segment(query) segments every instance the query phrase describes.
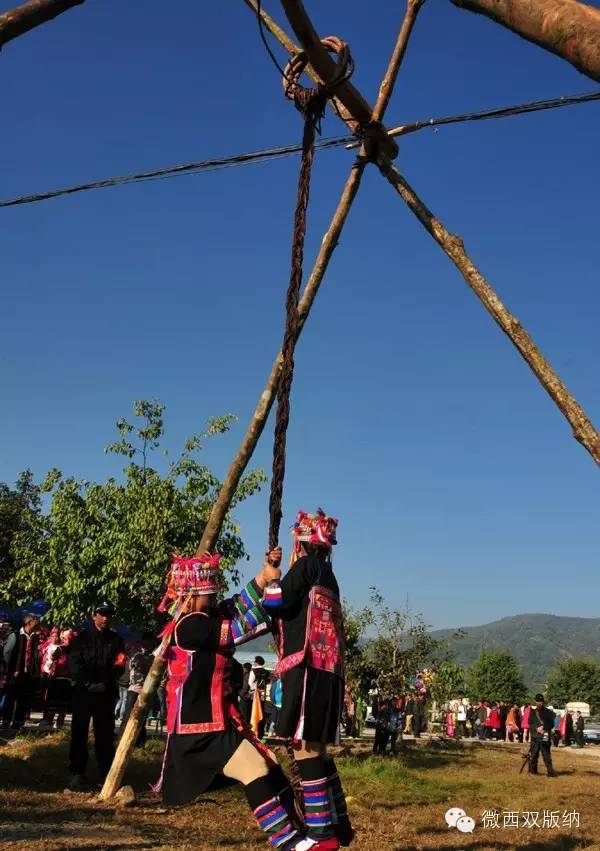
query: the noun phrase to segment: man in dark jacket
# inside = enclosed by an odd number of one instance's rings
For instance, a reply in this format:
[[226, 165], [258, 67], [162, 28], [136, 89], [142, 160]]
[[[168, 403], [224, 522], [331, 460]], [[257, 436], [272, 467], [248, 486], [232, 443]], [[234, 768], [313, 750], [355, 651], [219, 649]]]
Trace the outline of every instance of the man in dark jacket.
[[84, 776], [88, 758], [87, 742], [90, 718], [93, 722], [96, 760], [101, 781], [106, 777], [114, 756], [114, 735], [115, 719], [114, 714], [118, 691], [117, 680], [124, 664], [123, 641], [110, 627], [110, 620], [116, 611], [110, 603], [104, 601], [93, 608], [92, 625], [83, 631], [73, 640], [69, 660], [69, 672], [73, 682], [72, 702], [73, 706], [70, 752], [70, 778], [69, 789], [74, 790], [82, 788], [85, 783]]
[[548, 776], [556, 776], [551, 759], [551, 737], [553, 729], [555, 715], [545, 704], [543, 694], [538, 693], [535, 697], [536, 705], [532, 710], [529, 717], [529, 726], [531, 741], [531, 749], [529, 761], [529, 773], [538, 774], [538, 761], [540, 752], [546, 767]]
[[39, 648], [40, 638], [39, 633], [40, 627], [39, 618], [31, 613], [23, 616], [23, 626], [8, 638], [2, 649], [6, 671], [6, 692], [3, 710], [2, 727], [19, 730], [24, 726], [30, 711], [33, 698], [39, 693], [41, 672]]

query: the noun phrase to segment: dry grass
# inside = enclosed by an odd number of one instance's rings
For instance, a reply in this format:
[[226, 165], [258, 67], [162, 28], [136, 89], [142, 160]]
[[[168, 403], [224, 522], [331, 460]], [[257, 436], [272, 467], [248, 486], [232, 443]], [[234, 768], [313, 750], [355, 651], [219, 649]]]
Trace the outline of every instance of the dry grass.
[[[461, 746], [431, 742], [407, 749], [400, 758], [372, 759], [366, 746], [345, 747], [338, 759], [359, 836], [352, 848], [356, 851], [454, 849], [553, 851], [572, 851], [579, 848], [600, 849], [600, 749], [574, 753], [560, 750], [555, 753], [555, 764], [561, 775], [555, 779], [518, 775], [520, 750], [511, 746]], [[0, 747], [0, 850], [5, 851], [109, 851], [136, 849], [203, 851], [224, 848], [263, 850], [267, 847], [248, 812], [241, 788], [233, 787], [206, 794], [197, 804], [176, 810], [165, 810], [148, 789], [148, 783], [157, 776], [160, 760], [159, 742], [151, 742], [146, 753], [137, 753], [127, 777], [140, 796], [136, 808], [120, 810], [97, 801], [92, 794], [64, 793], [67, 741], [59, 735], [45, 739], [25, 739], [15, 745]], [[483, 811], [579, 811], [581, 828], [486, 829], [480, 824]], [[461, 834], [444, 826], [444, 812], [451, 806], [462, 806], [478, 823], [473, 835]]]

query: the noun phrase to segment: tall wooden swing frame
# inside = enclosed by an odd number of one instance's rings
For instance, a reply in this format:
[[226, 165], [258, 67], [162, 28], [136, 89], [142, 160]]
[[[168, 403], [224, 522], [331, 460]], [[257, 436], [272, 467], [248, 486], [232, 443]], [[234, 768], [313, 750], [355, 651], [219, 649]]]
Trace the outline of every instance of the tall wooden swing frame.
[[[392, 55], [381, 83], [375, 106], [371, 107], [348, 80], [338, 86], [332, 101], [340, 118], [362, 141], [359, 155], [351, 170], [298, 306], [298, 337], [303, 328], [359, 188], [366, 165], [372, 161], [452, 261], [485, 308], [511, 340], [546, 390], [572, 426], [574, 436], [600, 465], [600, 436], [578, 402], [570, 393], [516, 317], [510, 313], [468, 255], [460, 238], [450, 233], [428, 208], [392, 163], [397, 150], [394, 140], [388, 137], [382, 122], [419, 12], [426, 0], [407, 0], [407, 7]], [[276, 395], [281, 371], [282, 359], [281, 351], [276, 358], [240, 448], [234, 458], [214, 505], [196, 553], [214, 549], [224, 519], [238, 484], [263, 430]], [[303, 49], [310, 63], [305, 72], [317, 84], [326, 84], [335, 74], [335, 65], [313, 25], [300, 0], [281, 0], [282, 7], [301, 45], [297, 45], [254, 0], [244, 0], [292, 57]], [[111, 798], [118, 790], [140, 729], [146, 716], [151, 697], [164, 673], [164, 662], [160, 653], [156, 657], [135, 707], [119, 743], [113, 764], [100, 794], [101, 799]]]
[[[298, 305], [297, 339], [301, 333], [358, 190], [367, 164], [373, 163], [454, 264], [484, 307], [513, 343], [572, 427], [573, 435], [600, 466], [600, 436], [581, 407], [515, 316], [511, 314], [470, 258], [460, 237], [450, 233], [421, 199], [393, 163], [398, 148], [383, 126], [383, 120], [419, 11], [426, 0], [407, 0], [407, 9], [373, 109], [348, 80], [337, 87], [331, 101], [339, 117], [360, 140], [359, 156], [353, 165]], [[490, 4], [490, 0], [452, 0], [456, 5], [485, 14], [524, 37], [561, 56], [593, 79], [600, 79], [600, 11], [573, 0], [538, 0], [538, 8], [519, 0], [512, 0], [510, 17], [503, 16], [503, 2]], [[276, 357], [241, 445], [232, 462], [204, 530], [197, 553], [214, 549], [224, 520], [239, 482], [263, 430], [276, 395], [281, 372], [282, 352]], [[307, 75], [321, 86], [333, 78], [335, 67], [300, 0], [281, 0], [281, 5], [301, 47], [253, 0], [243, 0], [260, 17], [263, 25], [292, 56], [303, 49], [308, 59]], [[113, 798], [120, 785], [141, 726], [144, 722], [151, 698], [164, 674], [165, 664], [161, 651], [156, 656], [119, 743], [113, 763], [100, 794], [101, 799]], [[0, 16], [0, 45], [78, 5], [86, 0], [31, 0], [21, 6]], [[547, 18], [557, 10], [572, 24], [573, 38], [567, 43], [547, 26]]]

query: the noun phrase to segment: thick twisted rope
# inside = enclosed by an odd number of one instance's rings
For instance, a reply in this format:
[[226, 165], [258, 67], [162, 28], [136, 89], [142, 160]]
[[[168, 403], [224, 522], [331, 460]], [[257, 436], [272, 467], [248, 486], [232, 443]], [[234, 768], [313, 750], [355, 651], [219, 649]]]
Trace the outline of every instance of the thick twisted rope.
[[338, 55], [335, 77], [326, 85], [310, 89], [299, 84], [299, 79], [307, 63], [307, 58], [303, 52], [296, 55], [287, 65], [283, 75], [285, 96], [293, 101], [304, 117], [301, 160], [294, 218], [290, 276], [285, 305], [286, 318], [282, 349], [281, 376], [278, 389], [270, 499], [269, 504], [270, 523], [269, 532], [269, 549], [277, 547], [282, 514], [282, 504], [286, 459], [286, 441], [290, 415], [290, 396], [294, 370], [294, 354], [298, 333], [298, 303], [303, 270], [303, 257], [311, 174], [314, 155], [314, 142], [326, 103], [334, 88], [353, 73], [353, 62], [347, 45], [334, 37], [323, 38], [323, 44]]
[[[290, 417], [290, 396], [293, 379], [295, 346], [298, 336], [298, 303], [303, 270], [303, 259], [315, 135], [320, 128], [320, 122], [328, 99], [336, 86], [351, 75], [354, 68], [348, 46], [337, 38], [330, 37], [322, 40], [326, 47], [338, 55], [334, 77], [326, 86], [320, 86], [315, 89], [302, 86], [299, 79], [308, 61], [303, 52], [293, 57], [283, 72], [284, 94], [294, 102], [304, 118], [301, 161], [294, 218], [290, 276], [285, 305], [286, 317], [282, 349], [281, 376], [278, 389], [276, 419], [274, 434], [273, 460], [269, 510], [270, 517], [269, 538], [269, 549], [274, 549], [278, 544], [282, 512], [283, 485], [285, 476], [287, 431]], [[303, 819], [302, 781], [292, 739], [286, 739], [285, 745], [288, 755], [298, 818]]]

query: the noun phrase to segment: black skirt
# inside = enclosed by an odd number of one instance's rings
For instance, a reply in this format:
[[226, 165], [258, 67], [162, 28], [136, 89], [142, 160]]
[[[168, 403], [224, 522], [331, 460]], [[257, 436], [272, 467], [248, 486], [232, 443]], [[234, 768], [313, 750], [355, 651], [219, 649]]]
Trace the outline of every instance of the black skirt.
[[162, 778], [162, 797], [165, 804], [172, 805], [180, 805], [189, 803], [210, 788], [215, 786], [215, 781], [221, 774], [224, 767], [245, 738], [230, 722], [224, 731], [220, 732], [197, 734], [171, 734], [168, 739]]
[[338, 744], [344, 692], [344, 681], [332, 673], [300, 665], [282, 675], [282, 706], [277, 715], [276, 734], [285, 738], [297, 738], [305, 741], [324, 744]]

